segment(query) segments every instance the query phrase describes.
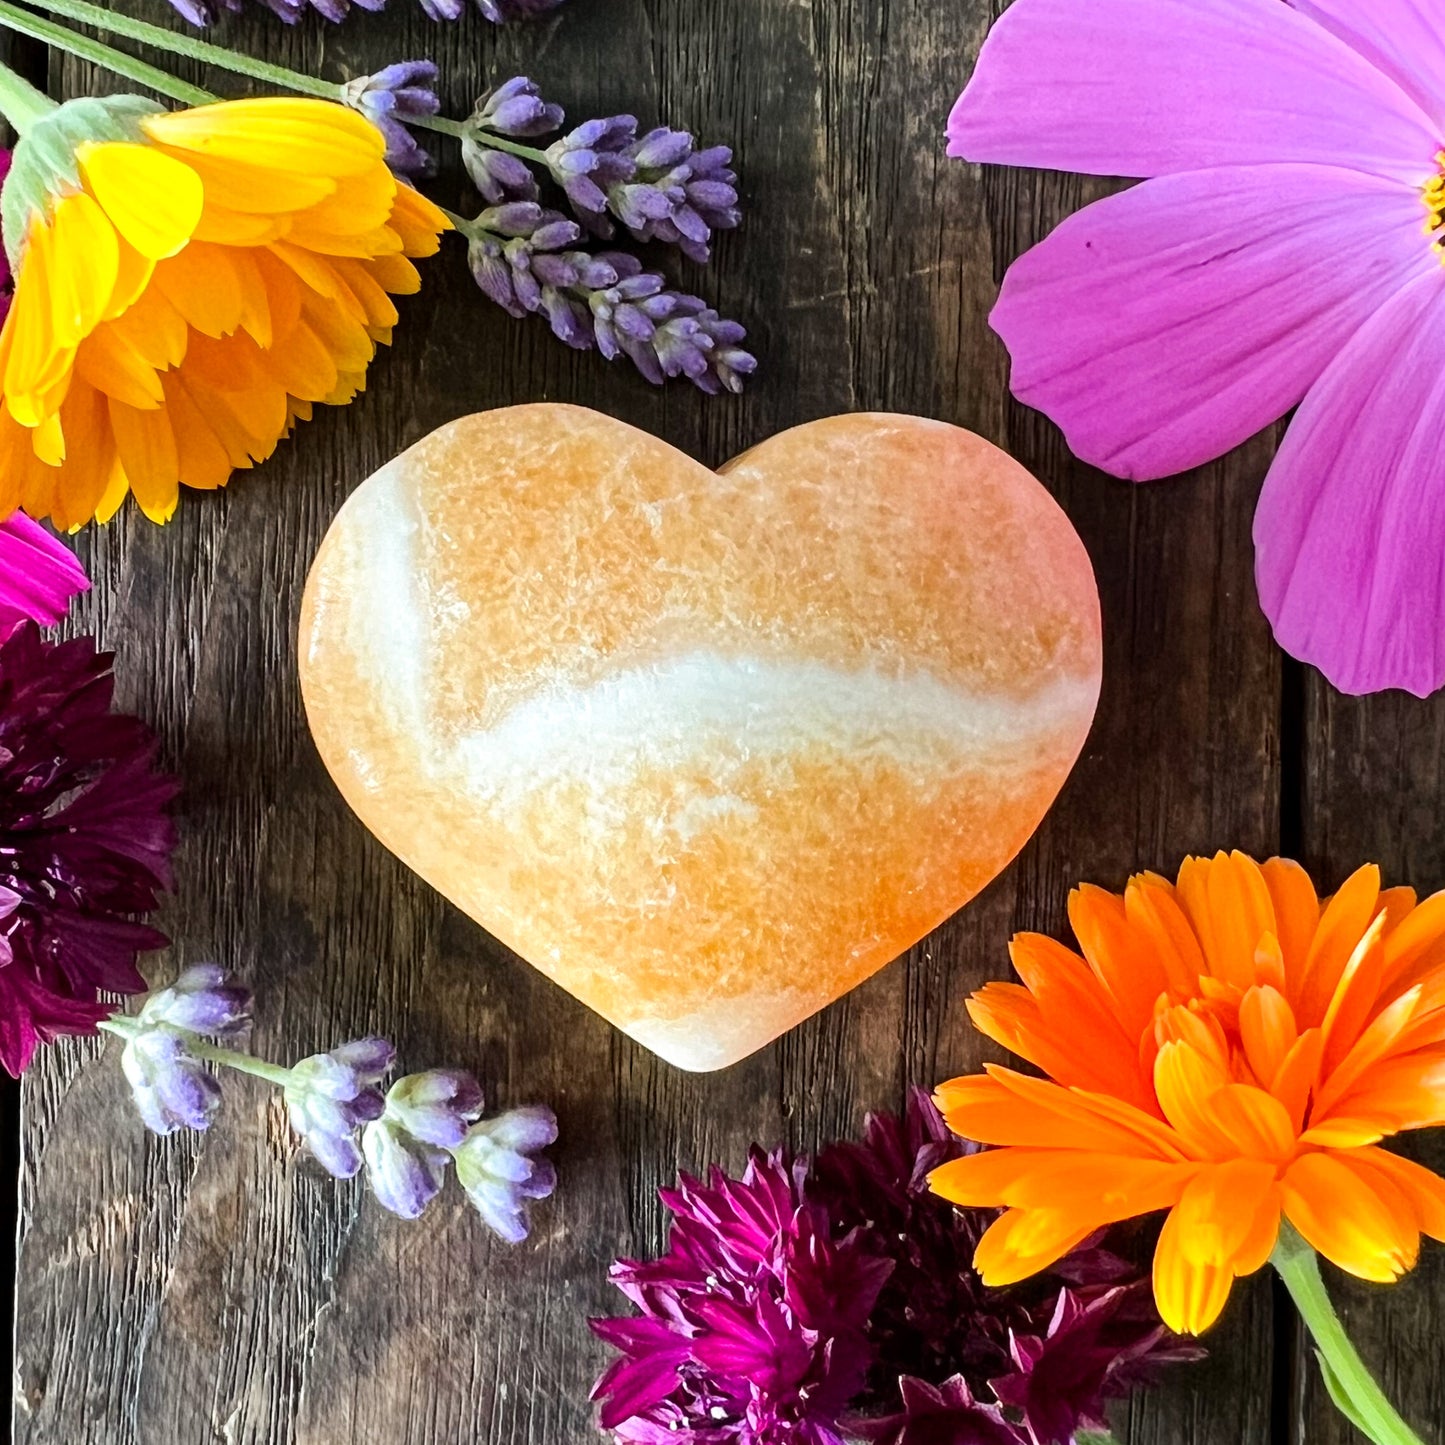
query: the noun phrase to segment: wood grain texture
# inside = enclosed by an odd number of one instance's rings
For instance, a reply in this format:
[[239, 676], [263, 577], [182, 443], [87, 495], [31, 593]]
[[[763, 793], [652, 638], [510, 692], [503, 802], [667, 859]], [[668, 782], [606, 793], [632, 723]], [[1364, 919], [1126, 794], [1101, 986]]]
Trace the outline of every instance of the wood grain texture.
[[[1093, 191], [1072, 178], [980, 170], [942, 159], [941, 126], [997, 7], [981, 0], [572, 0], [549, 21], [496, 33], [476, 19], [437, 29], [407, 0], [383, 15], [285, 30], [262, 12], [225, 24], [223, 42], [340, 78], [428, 52], [442, 65], [452, 115], [492, 81], [525, 70], [577, 116], [627, 108], [737, 145], [749, 219], [694, 284], [749, 324], [765, 370], [743, 400], [708, 401], [681, 387], [657, 393], [623, 370], [565, 351], [538, 322], [513, 322], [480, 300], [455, 250], [432, 262], [362, 400], [302, 428], [271, 462], [216, 496], [187, 495], [173, 524], [156, 530], [132, 511], [79, 541], [97, 583], [80, 619], [120, 653], [121, 702], [154, 721], [186, 782], [179, 891], [163, 919], [179, 946], [157, 969], [218, 957], [256, 984], [259, 1050], [290, 1058], [373, 1028], [395, 1037], [406, 1066], [452, 1061], [477, 1071], [496, 1103], [549, 1100], [562, 1118], [561, 1191], [522, 1250], [495, 1245], [452, 1194], [423, 1227], [390, 1219], [357, 1186], [335, 1187], [297, 1155], [275, 1102], [243, 1080], [204, 1141], [150, 1139], [120, 1094], [116, 1059], [90, 1043], [54, 1049], [25, 1082], [14, 1423], [20, 1445], [454, 1445], [582, 1445], [596, 1438], [586, 1394], [603, 1361], [584, 1316], [614, 1308], [605, 1268], [613, 1255], [659, 1248], [665, 1224], [654, 1191], [681, 1167], [740, 1163], [754, 1138], [806, 1147], [857, 1128], [867, 1107], [896, 1107], [908, 1080], [932, 1084], [983, 1057], [961, 1004], [971, 988], [1007, 973], [1006, 938], [1019, 927], [1061, 932], [1067, 889], [1083, 878], [1118, 887], [1132, 868], [1173, 866], [1190, 849], [1277, 847], [1290, 774], [1280, 758], [1281, 668], [1254, 600], [1248, 520], [1271, 448], [1265, 438], [1193, 477], [1145, 490], [1107, 479], [1072, 460], [1055, 429], [1007, 399], [1006, 357], [985, 323], [1004, 266]], [[959, 422], [1008, 447], [1052, 488], [1079, 527], [1100, 575], [1107, 631], [1106, 689], [1094, 735], [1064, 796], [1021, 859], [967, 911], [870, 983], [754, 1059], [716, 1077], [682, 1076], [609, 1029], [443, 903], [363, 833], [324, 774], [305, 729], [293, 658], [297, 610], [308, 561], [342, 500], [378, 464], [446, 420], [483, 408], [545, 397], [607, 410], [714, 464], [784, 427], [849, 408], [895, 408]], [[1121, 1435], [1137, 1445], [1250, 1445], [1270, 1439], [1276, 1341], [1268, 1285], [1241, 1288], [1209, 1362], [1121, 1413]], [[464, 198], [456, 154], [447, 151], [431, 194], [453, 206]], [[80, 93], [105, 81], [68, 62], [52, 71], [56, 94]], [[1439, 872], [1423, 809], [1417, 845]]]
[[[1445, 696], [1423, 702], [1399, 693], [1364, 699], [1343, 697], [1313, 678], [1304, 690], [1302, 781], [1298, 822], [1304, 858], [1324, 887], [1335, 887], [1361, 862], [1378, 861], [1387, 882], [1413, 885], [1423, 896], [1445, 884], [1445, 841], [1438, 802], [1445, 789]], [[1445, 1249], [1426, 1240], [1418, 1267], [1392, 1288], [1370, 1287], [1324, 1265], [1326, 1281], [1356, 1345], [1408, 1422], [1427, 1440], [1438, 1439], [1445, 1420], [1445, 1375], [1440, 1366], [1440, 1334], [1445, 1322]], [[1303, 1370], [1293, 1408], [1309, 1441], [1343, 1445], [1359, 1437], [1336, 1417], [1316, 1372]], [[1445, 1136], [1435, 1131], [1399, 1140], [1400, 1151], [1445, 1173]]]

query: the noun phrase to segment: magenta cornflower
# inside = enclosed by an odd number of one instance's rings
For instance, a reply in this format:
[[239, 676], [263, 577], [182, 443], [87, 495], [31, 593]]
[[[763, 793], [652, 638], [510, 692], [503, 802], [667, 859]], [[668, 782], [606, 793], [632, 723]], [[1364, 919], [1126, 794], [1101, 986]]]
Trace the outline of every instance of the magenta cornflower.
[[622, 1354], [595, 1387], [594, 1397], [602, 1399], [601, 1424], [620, 1442], [674, 1441], [690, 1445], [844, 1445], [838, 1419], [865, 1382], [872, 1354], [866, 1338], [868, 1316], [891, 1267], [854, 1232], [834, 1240], [825, 1209], [803, 1198], [807, 1162], [755, 1149], [741, 1181], [713, 1169], [709, 1184], [684, 1175], [677, 1189], [659, 1195], [674, 1215], [669, 1251], [656, 1261], [618, 1261], [611, 1280], [642, 1313], [640, 1318], [593, 1320], [592, 1329]]
[[1438, 481], [1439, 439], [1445, 424], [1445, 26], [1416, 0], [1019, 0], [996, 23], [949, 124], [950, 154], [978, 161], [1144, 179], [1073, 216], [1010, 268], [991, 321], [1012, 354], [1014, 394], [1057, 421], [1078, 456], [1119, 476], [1140, 481], [1184, 471], [1219, 456], [1299, 406], [1263, 488], [1254, 526], [1259, 594], [1280, 644], [1351, 694], [1397, 687], [1425, 696], [1445, 683], [1445, 498]]
[[24, 622], [0, 643], [0, 1065], [16, 1076], [27, 1066], [38, 1044], [67, 1034], [90, 1033], [113, 1009], [101, 996], [142, 992], [146, 986], [136, 967], [137, 953], [165, 945], [166, 937], [142, 921], [171, 883], [170, 859], [176, 836], [167, 808], [179, 785], [155, 768], [156, 737], [140, 719], [111, 712], [111, 660], [89, 637], [54, 644], [43, 640], [33, 622]]

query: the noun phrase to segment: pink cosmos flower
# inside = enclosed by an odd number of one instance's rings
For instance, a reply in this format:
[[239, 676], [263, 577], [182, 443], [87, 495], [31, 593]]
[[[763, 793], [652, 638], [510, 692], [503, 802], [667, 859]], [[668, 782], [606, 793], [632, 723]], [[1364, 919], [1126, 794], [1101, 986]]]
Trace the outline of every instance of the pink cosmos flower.
[[978, 161], [1145, 179], [1071, 217], [1009, 270], [991, 322], [1012, 353], [1014, 394], [1057, 421], [1078, 456], [1121, 477], [1144, 480], [1180, 472], [1215, 458], [1299, 406], [1264, 486], [1254, 526], [1260, 598], [1282, 646], [1352, 694], [1398, 686], [1423, 696], [1445, 684], [1445, 131], [1445, 21], [1435, 0], [1017, 0], [995, 26], [949, 123], [950, 154]]

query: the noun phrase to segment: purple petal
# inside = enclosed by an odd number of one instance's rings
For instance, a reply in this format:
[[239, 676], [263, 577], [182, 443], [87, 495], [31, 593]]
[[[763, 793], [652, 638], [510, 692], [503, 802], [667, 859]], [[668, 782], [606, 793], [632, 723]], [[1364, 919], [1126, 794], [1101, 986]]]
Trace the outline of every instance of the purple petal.
[[1346, 166], [1423, 185], [1440, 142], [1439, 128], [1388, 76], [1298, 10], [1275, 0], [1019, 0], [997, 21], [984, 45], [973, 78], [949, 119], [949, 153], [972, 160], [1109, 175], [1144, 177], [1202, 168], [1290, 161]]
[[1122, 477], [1141, 479], [1170, 475], [1222, 454], [1295, 406], [1359, 325], [1413, 277], [1441, 269], [1423, 229], [1423, 203], [1417, 192], [1356, 172], [1308, 165], [1227, 169], [1162, 177], [1100, 202], [1070, 218], [1011, 268], [990, 321], [1012, 353], [1014, 395], [1056, 420], [1078, 456]]
[[1439, 11], [1430, 0], [1290, 0], [1296, 9], [1316, 20], [1388, 75], [1430, 115], [1445, 129], [1445, 32], [1441, 28]]
[[1445, 422], [1445, 268], [1404, 291], [1363, 328], [1305, 399], [1279, 452], [1262, 492], [1254, 529], [1261, 600], [1284, 650], [1319, 668], [1338, 689], [1351, 695], [1398, 687], [1422, 697], [1445, 685], [1445, 503], [1440, 490], [1439, 445]]

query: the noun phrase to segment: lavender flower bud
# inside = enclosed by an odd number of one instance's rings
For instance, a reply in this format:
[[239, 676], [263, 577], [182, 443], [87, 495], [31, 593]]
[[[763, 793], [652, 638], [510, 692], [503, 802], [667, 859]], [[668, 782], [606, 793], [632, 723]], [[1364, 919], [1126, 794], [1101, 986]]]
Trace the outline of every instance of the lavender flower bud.
[[446, 1151], [417, 1140], [396, 1122], [384, 1116], [364, 1127], [362, 1146], [370, 1185], [384, 1209], [405, 1219], [417, 1219], [440, 1191], [449, 1157]]
[[465, 8], [464, 0], [421, 0], [423, 10], [431, 20], [440, 22], [445, 21], [454, 21], [460, 18]]
[[458, 1179], [487, 1225], [508, 1242], [521, 1243], [528, 1235], [527, 1202], [551, 1196], [556, 1186], [556, 1171], [549, 1160], [530, 1157], [555, 1142], [558, 1130], [554, 1113], [541, 1105], [517, 1109], [472, 1127], [454, 1155]]
[[241, 1034], [251, 1024], [252, 994], [235, 977], [216, 964], [198, 964], [186, 969], [170, 986], [149, 994], [136, 1019], [142, 1027], [152, 1028], [164, 1026], [208, 1037], [226, 1039]]
[[300, 1135], [322, 1166], [336, 1178], [352, 1178], [362, 1169], [363, 1157], [357, 1135], [363, 1126], [381, 1117], [386, 1103], [377, 1084], [394, 1064], [395, 1052], [388, 1040], [373, 1036], [347, 1043], [327, 1054], [315, 1055], [295, 1065], [284, 1093], [292, 1129]]
[[167, 1027], [140, 1031], [127, 1042], [120, 1061], [142, 1121], [152, 1132], [165, 1137], [182, 1128], [204, 1131], [208, 1128], [221, 1102], [220, 1084], [188, 1050], [183, 1037]]
[[483, 1107], [483, 1092], [476, 1080], [464, 1071], [452, 1069], [437, 1069], [407, 1076], [393, 1085], [386, 1096], [386, 1117], [419, 1141], [444, 1148], [455, 1148], [465, 1138], [469, 1125], [479, 1117]]
[[478, 101], [471, 118], [469, 128], [515, 138], [531, 138], [560, 129], [566, 119], [562, 107], [543, 101], [535, 84], [526, 77], [518, 76], [508, 81]]
[[481, 1087], [472, 1076], [459, 1070], [440, 1069], [409, 1075], [393, 1084], [385, 1098], [385, 1110], [380, 1118], [366, 1125], [362, 1138], [362, 1148], [371, 1184], [383, 1207], [404, 1218], [417, 1218], [441, 1190], [450, 1150], [460, 1144], [484, 1105]]
[[396, 62], [373, 75], [357, 77], [343, 88], [343, 102], [361, 113], [381, 131], [387, 143], [386, 161], [395, 173], [402, 175], [422, 175], [431, 169], [431, 159], [406, 127], [405, 122], [436, 114], [440, 108], [435, 89], [438, 76], [437, 66], [431, 61]]
[[637, 121], [633, 116], [622, 115], [585, 122], [554, 143], [544, 154], [553, 180], [563, 189], [575, 211], [592, 221], [602, 217], [608, 205], [606, 189], [630, 180], [637, 168], [629, 153], [635, 138]]
[[474, 140], [463, 138], [462, 153], [464, 166], [477, 191], [490, 203], [497, 204], [510, 199], [536, 200], [540, 193], [536, 177], [520, 158], [480, 145]]

